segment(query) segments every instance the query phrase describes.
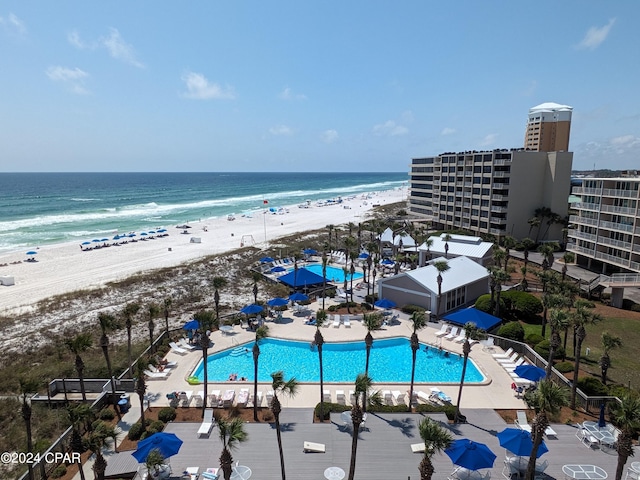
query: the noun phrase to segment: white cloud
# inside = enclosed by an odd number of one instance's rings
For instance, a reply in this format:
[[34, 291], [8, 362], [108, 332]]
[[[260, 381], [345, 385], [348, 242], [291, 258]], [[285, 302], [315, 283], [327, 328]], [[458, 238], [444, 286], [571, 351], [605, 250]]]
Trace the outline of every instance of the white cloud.
[[279, 136], [286, 135], [284, 136], [289, 136], [293, 134], [293, 130], [289, 127], [285, 125], [279, 125], [272, 127], [269, 129], [269, 133], [273, 135]]
[[108, 51], [111, 57], [139, 68], [144, 68], [144, 64], [138, 61], [135, 56], [135, 52], [132, 46], [126, 43], [117, 29], [111, 27], [109, 36], [101, 38], [100, 42]]
[[382, 124], [374, 125], [373, 130], [374, 135], [381, 136], [398, 136], [405, 135], [409, 132], [408, 128], [402, 125], [398, 124], [394, 120], [389, 120]]
[[79, 49], [86, 49], [90, 48], [93, 49], [97, 45], [91, 45], [84, 42], [80, 37], [79, 33], [75, 29], [67, 34], [67, 41], [73, 46]]
[[444, 136], [451, 135], [457, 132], [456, 131], [456, 130], [452, 128], [446, 127], [441, 131], [441, 135]]
[[89, 75], [88, 73], [76, 67], [72, 69], [70, 68], [59, 66], [50, 66], [45, 73], [52, 81], [64, 83], [73, 93], [84, 95], [90, 93], [84, 86], [84, 81]]
[[210, 83], [208, 79], [203, 75], [195, 72], [187, 72], [180, 77], [185, 83], [188, 90], [181, 95], [187, 98], [202, 100], [221, 99], [235, 99], [234, 89], [228, 86], [224, 88], [215, 83]]
[[481, 146], [485, 147], [493, 145], [496, 141], [498, 136], [498, 134], [493, 133], [487, 135], [481, 140], [480, 145]]
[[610, 31], [616, 20], [615, 18], [609, 20], [607, 24], [601, 27], [591, 27], [587, 32], [584, 37], [578, 45], [578, 48], [586, 48], [592, 50], [596, 48], [605, 41], [610, 32]]
[[20, 35], [26, 35], [27, 31], [26, 27], [23, 21], [14, 14], [10, 13], [6, 18], [0, 16], [0, 24], [5, 28], [8, 33]]
[[333, 129], [330, 129], [323, 132], [322, 131], [321, 137], [322, 141], [328, 144], [335, 143], [333, 142], [337, 141], [339, 136], [337, 131]]
[[279, 98], [283, 99], [284, 100], [305, 100], [307, 99], [306, 95], [302, 94], [294, 93], [291, 88], [287, 87], [285, 87], [283, 91], [279, 94]]

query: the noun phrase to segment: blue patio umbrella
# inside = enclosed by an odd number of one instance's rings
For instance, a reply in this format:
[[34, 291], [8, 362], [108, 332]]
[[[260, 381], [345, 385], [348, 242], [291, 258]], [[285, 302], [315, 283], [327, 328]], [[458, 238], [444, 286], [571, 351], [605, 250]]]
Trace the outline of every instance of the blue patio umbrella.
[[317, 251], [314, 249], [305, 249], [304, 251], [303, 249], [303, 254], [306, 255], [313, 255], [317, 254]]
[[266, 257], [262, 257], [259, 261], [261, 262], [259, 263], [267, 263], [272, 262], [275, 260], [271, 257], [267, 256]]
[[606, 426], [605, 413], [605, 403], [602, 403], [600, 407], [600, 411], [598, 423], [598, 427], [601, 428], [605, 428]]
[[362, 259], [366, 259], [369, 258], [369, 254], [364, 252], [359, 254], [358, 258]]
[[288, 300], [283, 298], [277, 297], [272, 299], [270, 299], [267, 303], [269, 306], [274, 307], [279, 307], [284, 306], [288, 304]]
[[277, 273], [282, 272], [287, 270], [287, 269], [281, 266], [277, 266], [270, 269], [272, 270], [269, 270], [273, 273]]
[[540, 380], [546, 376], [545, 370], [539, 367], [532, 365], [520, 365], [514, 369], [514, 373], [520, 377], [531, 381], [536, 382]]
[[383, 265], [395, 265], [393, 264], [396, 263], [389, 259], [385, 259], [380, 263]]
[[184, 324], [183, 327], [184, 330], [196, 330], [198, 329], [200, 325], [198, 321], [194, 319], [192, 319]]
[[[533, 442], [529, 432], [516, 428], [506, 428], [497, 434], [501, 446], [518, 456], [530, 456], [533, 446]], [[544, 441], [539, 446], [537, 452], [537, 458], [549, 451]]]
[[264, 309], [263, 305], [251, 304], [244, 307], [240, 310], [240, 313], [247, 314], [247, 315], [252, 314], [261, 313]]
[[25, 253], [28, 255], [35, 255], [38, 253], [35, 251], [29, 251]]
[[141, 463], [145, 462], [150, 452], [155, 449], [159, 450], [162, 455], [166, 458], [170, 457], [178, 453], [183, 442], [182, 440], [172, 433], [158, 432], [139, 442], [136, 450], [132, 454], [140, 464]]
[[396, 307], [397, 304], [393, 301], [385, 298], [383, 298], [373, 303], [376, 307], [384, 309], [388, 309]]
[[297, 292], [289, 296], [289, 300], [292, 301], [296, 302], [299, 301], [306, 301], [310, 298], [307, 295], [300, 293]]
[[465, 468], [469, 470], [476, 470], [484, 468], [492, 468], [495, 460], [497, 456], [484, 444], [467, 439], [460, 439], [455, 441], [445, 451], [454, 464]]

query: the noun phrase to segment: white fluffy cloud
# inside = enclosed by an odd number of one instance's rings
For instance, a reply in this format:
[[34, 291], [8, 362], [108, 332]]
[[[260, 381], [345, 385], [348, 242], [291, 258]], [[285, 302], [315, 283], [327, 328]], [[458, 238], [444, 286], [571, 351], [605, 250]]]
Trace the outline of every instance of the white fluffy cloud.
[[336, 142], [338, 140], [339, 136], [337, 131], [333, 129], [330, 129], [323, 132], [322, 131], [321, 137], [322, 141], [329, 144]]
[[23, 21], [14, 14], [10, 13], [7, 17], [0, 16], [0, 24], [6, 29], [8, 33], [20, 35], [26, 35], [27, 31], [26, 27]]
[[202, 100], [221, 99], [235, 99], [235, 94], [233, 88], [228, 86], [227, 87], [223, 87], [215, 83], [210, 83], [208, 79], [203, 75], [195, 72], [186, 72], [182, 77], [187, 89], [182, 95], [187, 98]]
[[456, 130], [452, 128], [446, 127], [441, 131], [441, 135], [444, 136], [451, 135], [457, 132], [456, 131]]
[[117, 29], [111, 27], [109, 36], [100, 39], [101, 43], [108, 51], [111, 57], [139, 68], [144, 68], [144, 65], [136, 59], [135, 52], [132, 46], [126, 43]]
[[292, 88], [286, 87], [285, 87], [283, 91], [279, 94], [279, 98], [285, 100], [305, 100], [307, 99], [306, 95], [293, 92]]
[[277, 125], [275, 126], [270, 128], [269, 131], [272, 135], [279, 136], [289, 136], [293, 134], [293, 130], [289, 127], [285, 125]]
[[88, 94], [89, 92], [84, 86], [84, 81], [89, 75], [88, 73], [78, 68], [70, 68], [59, 66], [50, 66], [45, 73], [52, 81], [64, 83], [73, 93], [80, 94]]
[[389, 120], [382, 124], [374, 125], [373, 130], [374, 135], [381, 136], [397, 136], [406, 135], [409, 131], [409, 129], [403, 125], [397, 124], [394, 120]]
[[498, 134], [493, 133], [487, 135], [481, 140], [480, 145], [481, 146], [486, 147], [494, 145], [497, 139], [498, 135]]
[[616, 20], [615, 18], [609, 20], [607, 24], [601, 27], [591, 27], [587, 32], [584, 37], [578, 45], [579, 48], [594, 49], [604, 42], [608, 36]]

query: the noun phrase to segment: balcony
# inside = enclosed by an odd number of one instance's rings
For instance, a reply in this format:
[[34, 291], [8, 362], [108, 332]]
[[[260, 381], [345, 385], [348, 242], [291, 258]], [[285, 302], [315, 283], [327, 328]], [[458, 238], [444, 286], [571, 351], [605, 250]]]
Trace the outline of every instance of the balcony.
[[473, 186], [472, 182], [465, 181], [464, 183], [464, 187], [471, 188]]
[[498, 159], [494, 160], [493, 164], [497, 166], [506, 165], [513, 163], [511, 158], [508, 159]]
[[491, 200], [496, 201], [504, 201], [508, 200], [508, 197], [506, 196], [501, 195], [497, 194], [493, 194], [492, 196], [491, 194]]
[[510, 172], [504, 171], [494, 171], [493, 174], [494, 177], [499, 177], [501, 178], [506, 177], [510, 177]]
[[569, 218], [569, 222], [573, 224], [581, 224], [586, 225], [597, 226], [599, 222], [595, 219], [579, 216], [575, 215], [571, 215]]
[[568, 233], [568, 236], [572, 238], [576, 238], [585, 240], [590, 241], [595, 243], [597, 241], [597, 237], [595, 234], [591, 234], [575, 230], [571, 231], [571, 229]]
[[607, 245], [626, 250], [631, 250], [632, 243], [628, 242], [621, 241], [606, 237], [598, 236], [597, 239], [598, 243], [602, 245]]
[[628, 268], [629, 263], [629, 259], [624, 259], [617, 256], [612, 255], [601, 252], [595, 252], [595, 259], [605, 260], [608, 264], [609, 263], [621, 266]]
[[498, 213], [506, 213], [508, 209], [506, 208], [508, 207], [498, 206], [491, 206], [490, 209], [491, 212]]
[[626, 215], [635, 216], [636, 210], [635, 208], [623, 207], [606, 204], [601, 204], [601, 211], [606, 212]]
[[579, 202], [573, 205], [577, 209], [583, 209], [588, 210], [599, 211], [600, 209], [600, 204], [592, 203], [587, 203]]
[[572, 191], [573, 194], [578, 195], [595, 195], [600, 196], [602, 189], [598, 188], [574, 187]]
[[568, 243], [566, 247], [567, 251], [578, 253], [591, 257], [594, 257], [594, 250], [592, 249], [588, 249], [584, 247], [571, 243]]
[[630, 190], [608, 189], [602, 189], [602, 196], [612, 197], [625, 198], [638, 198], [638, 190]]
[[598, 225], [603, 229], [620, 231], [625, 232], [632, 232], [634, 226], [615, 222], [600, 221]]
[[490, 228], [489, 231], [489, 233], [496, 235], [504, 235], [506, 232], [506, 230], [494, 228]]

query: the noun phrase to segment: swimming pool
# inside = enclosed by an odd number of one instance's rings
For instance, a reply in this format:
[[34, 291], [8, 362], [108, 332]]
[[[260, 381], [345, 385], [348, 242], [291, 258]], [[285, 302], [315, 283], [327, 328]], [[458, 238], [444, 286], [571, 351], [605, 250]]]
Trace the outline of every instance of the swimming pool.
[[[327, 281], [332, 282], [339, 283], [343, 283], [345, 279], [344, 273], [342, 269], [326, 265], [326, 275]], [[323, 269], [321, 264], [311, 264], [305, 266], [306, 269], [318, 275], [322, 276], [322, 271]], [[363, 274], [359, 272], [355, 272], [352, 279], [356, 280], [362, 278]], [[347, 274], [347, 281], [351, 281], [351, 274]]]
[[[266, 338], [260, 342], [260, 350], [258, 380], [262, 382], [271, 382], [270, 373], [282, 370], [287, 378], [294, 376], [301, 382], [319, 382], [319, 365], [317, 349], [310, 346], [310, 342], [305, 342]], [[409, 340], [405, 338], [375, 339], [370, 356], [369, 375], [375, 383], [410, 383], [412, 353]], [[360, 342], [324, 343], [323, 348], [324, 382], [353, 383], [358, 374], [364, 372], [366, 358], [365, 343]], [[463, 361], [461, 356], [421, 344], [416, 360], [415, 383], [458, 383], [461, 376]], [[250, 342], [237, 347], [208, 356], [208, 382], [226, 382], [231, 373], [237, 373], [238, 378], [245, 377], [250, 381], [254, 380], [254, 367], [252, 351], [254, 342]], [[484, 376], [470, 358], [465, 376], [465, 383], [479, 383], [484, 381]], [[192, 375], [203, 381], [203, 366], [201, 360]]]

